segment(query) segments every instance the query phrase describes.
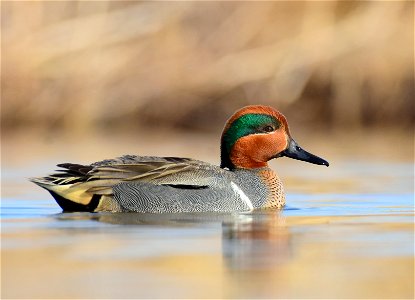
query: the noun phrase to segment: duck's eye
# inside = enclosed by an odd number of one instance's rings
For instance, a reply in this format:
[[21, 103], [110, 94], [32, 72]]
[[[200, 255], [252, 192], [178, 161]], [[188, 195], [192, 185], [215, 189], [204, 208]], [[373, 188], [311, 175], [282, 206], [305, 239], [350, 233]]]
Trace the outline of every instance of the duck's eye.
[[274, 131], [274, 128], [272, 126], [268, 125], [264, 127], [263, 130], [265, 132], [270, 132]]

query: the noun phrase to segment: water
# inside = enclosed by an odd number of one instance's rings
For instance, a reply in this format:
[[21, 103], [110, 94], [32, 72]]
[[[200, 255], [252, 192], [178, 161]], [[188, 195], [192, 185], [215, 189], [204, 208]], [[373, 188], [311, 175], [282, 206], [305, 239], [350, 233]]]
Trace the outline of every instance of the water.
[[46, 173], [58, 159], [35, 154], [37, 159], [30, 158], [28, 163], [9, 163], [2, 166], [1, 248], [2, 252], [2, 298], [414, 298], [414, 219], [413, 164], [407, 160], [384, 160], [340, 157], [334, 160], [329, 168], [304, 164], [290, 160], [279, 160], [271, 166], [281, 174], [287, 191], [287, 207], [282, 211], [224, 214], [164, 214], [63, 213], [46, 192], [27, 182], [27, 177]]

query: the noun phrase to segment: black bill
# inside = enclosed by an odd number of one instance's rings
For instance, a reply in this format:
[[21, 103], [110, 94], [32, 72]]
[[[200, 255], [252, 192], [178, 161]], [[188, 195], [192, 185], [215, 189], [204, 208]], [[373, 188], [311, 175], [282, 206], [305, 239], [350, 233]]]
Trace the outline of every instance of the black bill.
[[313, 164], [329, 166], [329, 163], [325, 160], [308, 152], [304, 150], [292, 139], [291, 138], [288, 148], [284, 151], [282, 152], [280, 156], [284, 156], [299, 160], [308, 162]]

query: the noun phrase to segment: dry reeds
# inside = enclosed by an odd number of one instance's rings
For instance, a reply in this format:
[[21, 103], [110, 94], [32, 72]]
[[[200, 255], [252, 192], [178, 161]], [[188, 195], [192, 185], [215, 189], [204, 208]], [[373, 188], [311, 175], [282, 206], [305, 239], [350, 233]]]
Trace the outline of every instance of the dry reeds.
[[360, 2], [151, 2], [92, 2], [75, 1], [59, 2], [2, 2], [2, 129], [36, 125], [45, 129], [56, 128], [71, 130], [95, 127], [124, 126], [134, 127], [153, 124], [171, 126], [210, 127], [212, 118], [224, 118], [240, 106], [253, 103], [269, 104], [279, 108], [296, 121], [315, 125], [359, 127], [377, 125], [412, 127], [414, 119], [414, 27], [414, 3], [405, 1], [391, 2], [364, 1]]

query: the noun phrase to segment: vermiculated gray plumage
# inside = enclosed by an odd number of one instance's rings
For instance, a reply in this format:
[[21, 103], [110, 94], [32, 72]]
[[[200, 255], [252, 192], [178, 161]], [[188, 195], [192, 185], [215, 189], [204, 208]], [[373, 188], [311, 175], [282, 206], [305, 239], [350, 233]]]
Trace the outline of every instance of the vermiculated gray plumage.
[[185, 158], [167, 157], [155, 157], [127, 155], [118, 158], [100, 161], [87, 166], [67, 163], [58, 165], [64, 169], [59, 172], [42, 178], [34, 178], [32, 181], [48, 190], [64, 210], [74, 210], [79, 211], [81, 206], [86, 211], [140, 212], [163, 213], [186, 212], [203, 212], [208, 211], [221, 212], [246, 211], [252, 208], [246, 201], [247, 197], [254, 208], [261, 208], [267, 199], [267, 186], [262, 182], [252, 177], [252, 170], [237, 170], [231, 171], [200, 161]]

